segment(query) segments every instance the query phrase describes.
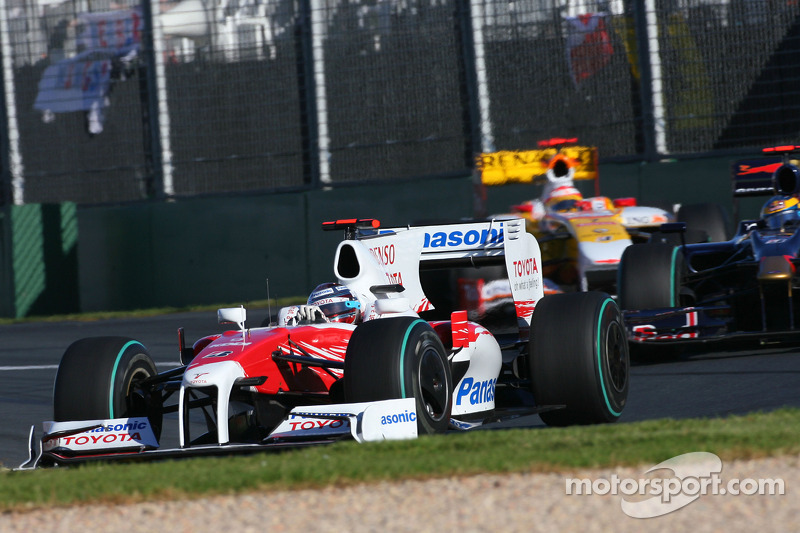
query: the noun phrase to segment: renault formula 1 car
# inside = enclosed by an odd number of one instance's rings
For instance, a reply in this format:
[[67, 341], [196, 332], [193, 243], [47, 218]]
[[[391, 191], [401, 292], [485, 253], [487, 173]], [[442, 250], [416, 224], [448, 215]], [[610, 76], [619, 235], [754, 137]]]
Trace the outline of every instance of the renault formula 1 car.
[[[644, 354], [677, 344], [749, 338], [762, 342], [800, 340], [800, 278], [796, 272], [800, 261], [800, 214], [797, 195], [800, 191], [800, 170], [788, 157], [800, 147], [790, 146], [768, 149], [769, 159], [738, 161], [733, 170], [733, 189], [735, 197], [776, 195], [766, 203], [760, 219], [741, 221], [735, 236], [725, 242], [685, 244], [676, 247], [664, 244], [636, 244], [625, 251], [620, 268], [618, 301], [623, 308], [632, 352]], [[684, 225], [673, 224], [663, 227], [665, 231], [684, 232]]]
[[[89, 338], [76, 341], [66, 350], [60, 363], [54, 387], [54, 420], [44, 423], [44, 435], [38, 442], [31, 431], [31, 458], [21, 469], [95, 459], [155, 457], [221, 453], [320, 443], [348, 437], [361, 441], [407, 438], [454, 429], [467, 430], [520, 412], [537, 413], [549, 425], [609, 423], [619, 418], [628, 399], [629, 359], [621, 312], [609, 295], [595, 292], [543, 297], [540, 248], [520, 219], [412, 227], [381, 228], [376, 219], [326, 222], [323, 229], [343, 230], [346, 238], [338, 245], [334, 262], [334, 278], [356, 296], [364, 320], [355, 324], [327, 321], [247, 327], [244, 308], [219, 309], [219, 322], [236, 324], [231, 330], [201, 338], [187, 347], [180, 330], [178, 348], [182, 364], [159, 374], [146, 347], [134, 339], [115, 337]], [[427, 321], [419, 317], [432, 307], [420, 284], [420, 269], [453, 268], [468, 265], [502, 265], [511, 281], [519, 332], [503, 340], [478, 324], [468, 321], [465, 311], [454, 311], [449, 320]], [[168, 413], [177, 413], [179, 448], [160, 449], [160, 434]], [[201, 420], [203, 432], [191, 430]]]
[[617, 270], [624, 250], [631, 244], [649, 242], [655, 233], [662, 240], [659, 229], [663, 223], [685, 221], [690, 231], [684, 238], [692, 242], [719, 241], [728, 239], [726, 214], [719, 205], [707, 203], [671, 206], [667, 209], [639, 205], [635, 197], [613, 199], [600, 195], [597, 186], [593, 197], [585, 198], [575, 185], [576, 180], [594, 180], [597, 185], [599, 177], [596, 147], [573, 146], [577, 139], [558, 139], [540, 141], [540, 149], [526, 152], [482, 154], [479, 165], [483, 183], [495, 185], [510, 177], [543, 185], [540, 197], [511, 207], [510, 215], [527, 219], [527, 228], [537, 239], [542, 251], [544, 276], [564, 290], [601, 290], [612, 293], [616, 292]]
[[[543, 184], [541, 197], [513, 206], [509, 214], [495, 215], [496, 220], [510, 217], [526, 219], [526, 230], [534, 235], [541, 248], [545, 295], [573, 291], [601, 290], [616, 295], [619, 263], [625, 250], [634, 243], [675, 241], [674, 237], [659, 231], [664, 223], [683, 221], [689, 228], [682, 237], [685, 242], [727, 241], [727, 214], [718, 204], [706, 203], [672, 206], [668, 209], [642, 206], [633, 197], [612, 199], [600, 195], [585, 198], [575, 185], [575, 180], [595, 180], [595, 186], [599, 178], [596, 147], [573, 146], [577, 139], [552, 139], [540, 142], [539, 150], [482, 154], [478, 164], [483, 185], [493, 186], [514, 182]], [[451, 292], [458, 295], [458, 306], [469, 311], [469, 318], [488, 325], [501, 324], [507, 321], [513, 302], [509, 281], [501, 269], [477, 271], [466, 269], [458, 271]], [[446, 299], [437, 294], [438, 300]]]

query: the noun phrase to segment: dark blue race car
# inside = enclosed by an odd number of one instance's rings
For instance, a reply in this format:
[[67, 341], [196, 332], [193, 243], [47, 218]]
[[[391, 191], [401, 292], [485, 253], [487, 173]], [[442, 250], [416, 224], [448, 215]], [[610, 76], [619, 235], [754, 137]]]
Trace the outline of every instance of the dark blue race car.
[[800, 146], [783, 146], [764, 150], [768, 157], [737, 162], [733, 167], [733, 196], [772, 196], [764, 205], [759, 219], [741, 221], [735, 235], [728, 241], [687, 244], [683, 223], [664, 224], [661, 232], [681, 236], [677, 239], [633, 245], [627, 248], [622, 257], [618, 276], [618, 302], [623, 309], [632, 354], [649, 354], [657, 346], [665, 347], [680, 343], [693, 343], [738, 338], [752, 338], [761, 342], [800, 341], [800, 276], [797, 271], [800, 260], [800, 172], [792, 155]]

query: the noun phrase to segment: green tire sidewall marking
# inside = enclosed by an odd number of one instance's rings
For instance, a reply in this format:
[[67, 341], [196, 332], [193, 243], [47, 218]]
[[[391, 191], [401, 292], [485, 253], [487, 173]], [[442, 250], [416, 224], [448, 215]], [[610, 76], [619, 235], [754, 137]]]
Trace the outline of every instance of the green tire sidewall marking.
[[114, 389], [115, 381], [120, 362], [123, 355], [130, 346], [137, 345], [141, 346], [144, 350], [144, 346], [140, 343], [136, 341], [129, 341], [120, 349], [116, 357], [112, 370], [109, 389], [109, 410], [110, 418], [116, 418], [114, 410]]
[[602, 352], [601, 348], [602, 324], [604, 313], [606, 308], [609, 303], [614, 301], [610, 299], [606, 299], [603, 303], [600, 314], [600, 319], [597, 325], [597, 339], [596, 343], [597, 353], [597, 364], [599, 375], [600, 385], [606, 406], [611, 414], [616, 417], [619, 417], [621, 413], [617, 411], [611, 406], [605, 384], [603, 372]]
[[670, 279], [671, 283], [670, 288], [670, 306], [673, 307], [677, 306], [677, 302], [675, 301], [676, 289], [676, 262], [677, 254], [680, 253], [680, 247], [675, 246], [672, 253], [671, 268], [671, 275]]
[[425, 323], [425, 321], [421, 319], [418, 319], [411, 323], [406, 332], [402, 343], [401, 350], [399, 365], [400, 375], [400, 382], [401, 392], [402, 398], [406, 398], [406, 395], [403, 368], [404, 370], [404, 360], [406, 349], [407, 343], [411, 332], [418, 323]]

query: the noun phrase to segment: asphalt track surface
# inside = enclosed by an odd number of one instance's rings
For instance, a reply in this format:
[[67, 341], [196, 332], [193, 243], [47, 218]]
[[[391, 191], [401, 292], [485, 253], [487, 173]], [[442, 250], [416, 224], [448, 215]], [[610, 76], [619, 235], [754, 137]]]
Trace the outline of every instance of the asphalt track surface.
[[[646, 363], [634, 363], [631, 368], [631, 386], [627, 405], [619, 423], [664, 418], [713, 417], [776, 409], [785, 406], [800, 407], [800, 347], [713, 347], [709, 346], [674, 357]], [[130, 337], [141, 341], [151, 352], [160, 371], [178, 365], [177, 328], [184, 327], [188, 344], [202, 336], [223, 330], [216, 322], [216, 312], [170, 314], [156, 317], [91, 321], [35, 322], [0, 326], [0, 464], [14, 468], [27, 459], [28, 435], [32, 424], [41, 435], [41, 422], [52, 419], [52, 389], [58, 363], [64, 351], [71, 342], [84, 337], [114, 335]], [[165, 417], [164, 447], [177, 446], [176, 436], [167, 427], [177, 425], [177, 417]], [[537, 415], [514, 419], [513, 426], [544, 427]], [[266, 315], [266, 310], [248, 310], [249, 324], [259, 323]]]

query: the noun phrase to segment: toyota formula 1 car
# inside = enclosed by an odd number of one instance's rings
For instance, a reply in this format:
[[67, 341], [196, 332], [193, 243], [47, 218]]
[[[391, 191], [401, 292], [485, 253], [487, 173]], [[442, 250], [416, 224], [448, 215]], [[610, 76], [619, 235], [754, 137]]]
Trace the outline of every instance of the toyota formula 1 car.
[[[320, 443], [348, 437], [361, 441], [410, 438], [451, 429], [466, 430], [522, 412], [538, 414], [547, 424], [558, 425], [614, 422], [626, 406], [629, 382], [629, 358], [621, 312], [609, 295], [597, 292], [543, 297], [540, 250], [520, 219], [412, 227], [382, 227], [372, 219], [325, 222], [324, 229], [344, 230], [345, 238], [337, 247], [334, 262], [334, 278], [357, 297], [363, 320], [356, 324], [327, 321], [247, 327], [244, 308], [219, 309], [219, 322], [235, 324], [232, 329], [185, 344], [181, 329], [177, 349], [183, 364], [159, 374], [145, 345], [133, 339], [116, 337], [86, 338], [73, 343], [62, 356], [54, 387], [54, 421], [44, 422], [44, 435], [38, 442], [31, 431], [31, 458], [21, 469], [95, 459], [157, 457], [233, 452]], [[466, 311], [455, 311], [449, 320], [427, 321], [419, 316], [432, 308], [420, 284], [420, 270], [468, 266], [503, 265], [512, 284], [519, 332], [503, 340], [481, 326], [467, 320]], [[178, 448], [162, 449], [159, 442], [163, 426], [177, 414]]]
[[[800, 214], [797, 195], [800, 191], [800, 171], [789, 155], [800, 147], [790, 146], [767, 149], [769, 158], [736, 162], [733, 169], [733, 189], [735, 197], [774, 195], [764, 206], [760, 219], [740, 221], [735, 237], [723, 242], [674, 245], [658, 244], [635, 245], [625, 250], [620, 268], [618, 301], [623, 308], [632, 352], [646, 354], [678, 344], [750, 338], [761, 342], [800, 341], [800, 278], [796, 272], [800, 261]], [[683, 232], [685, 228], [680, 223], [664, 226], [665, 231]]]

